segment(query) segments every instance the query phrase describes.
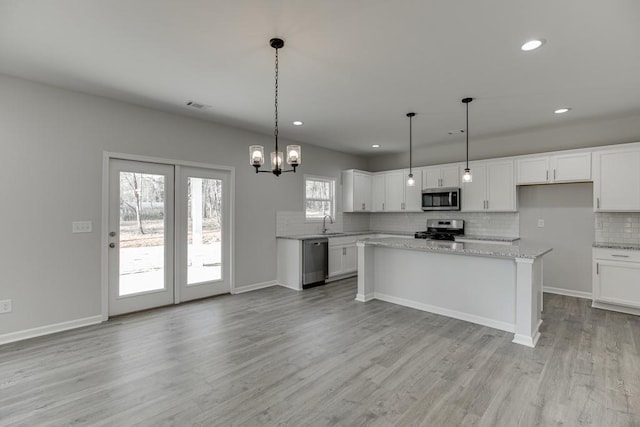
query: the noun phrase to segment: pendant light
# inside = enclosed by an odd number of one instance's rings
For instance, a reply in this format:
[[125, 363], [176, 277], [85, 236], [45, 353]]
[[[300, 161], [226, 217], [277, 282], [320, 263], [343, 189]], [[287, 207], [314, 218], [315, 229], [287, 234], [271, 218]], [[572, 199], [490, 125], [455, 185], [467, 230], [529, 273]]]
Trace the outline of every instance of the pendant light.
[[407, 117], [409, 117], [409, 123], [410, 121], [409, 130], [409, 166], [410, 166], [408, 178], [407, 182], [407, 186], [415, 186], [415, 180], [412, 173], [412, 120], [416, 113], [412, 112], [406, 114]]
[[283, 155], [282, 151], [278, 151], [278, 76], [279, 67], [278, 58], [278, 50], [284, 47], [284, 40], [277, 38], [270, 39], [270, 46], [275, 49], [275, 127], [274, 131], [275, 143], [275, 150], [271, 154], [271, 171], [259, 170], [264, 163], [264, 147], [259, 145], [253, 145], [249, 147], [250, 155], [250, 164], [255, 167], [256, 172], [272, 173], [277, 176], [284, 172], [296, 172], [296, 167], [301, 164], [301, 147], [298, 145], [288, 145], [286, 149], [287, 153], [287, 163], [293, 168], [289, 170], [282, 170]]
[[466, 104], [466, 128], [465, 132], [466, 136], [466, 166], [465, 171], [462, 178], [463, 183], [472, 183], [472, 176], [471, 172], [469, 168], [469, 103], [474, 99], [469, 97], [462, 99], [462, 103]]

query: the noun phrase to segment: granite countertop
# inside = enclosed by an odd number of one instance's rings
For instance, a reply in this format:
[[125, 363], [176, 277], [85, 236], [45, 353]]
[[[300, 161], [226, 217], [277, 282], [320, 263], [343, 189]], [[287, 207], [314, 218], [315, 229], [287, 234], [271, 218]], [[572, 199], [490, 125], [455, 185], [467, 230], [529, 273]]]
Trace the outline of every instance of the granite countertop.
[[520, 258], [535, 259], [551, 251], [552, 248], [529, 242], [525, 239], [515, 245], [507, 244], [503, 245], [497, 244], [488, 244], [434, 241], [419, 239], [385, 238], [378, 239], [368, 239], [359, 241], [358, 244], [401, 249], [431, 252], [450, 253], [465, 255], [481, 256], [513, 259]]
[[462, 235], [460, 236], [456, 236], [456, 240], [460, 239], [477, 240], [495, 241], [502, 242], [513, 242], [521, 239], [518, 237], [490, 236], [470, 235]]
[[313, 234], [292, 235], [280, 236], [276, 236], [277, 238], [297, 240], [303, 240], [319, 238], [327, 238], [338, 237], [353, 236], [375, 234], [385, 234], [398, 235], [409, 236], [413, 237], [414, 233], [412, 232], [383, 231], [374, 231], [370, 230], [368, 231], [340, 232], [330, 232], [326, 234], [319, 233]]
[[610, 243], [598, 242], [594, 242], [592, 246], [595, 248], [617, 249], [626, 250], [640, 250], [640, 244], [624, 243]]

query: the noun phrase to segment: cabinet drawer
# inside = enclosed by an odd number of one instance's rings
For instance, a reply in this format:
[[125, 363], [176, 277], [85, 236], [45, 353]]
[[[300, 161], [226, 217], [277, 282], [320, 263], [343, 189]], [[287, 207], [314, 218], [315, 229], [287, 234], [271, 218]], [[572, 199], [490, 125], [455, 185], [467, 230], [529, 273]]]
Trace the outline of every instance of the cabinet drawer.
[[595, 259], [620, 261], [635, 262], [640, 262], [640, 251], [619, 249], [597, 248], [593, 248], [593, 254]]
[[329, 246], [332, 247], [336, 246], [355, 245], [356, 241], [365, 238], [370, 237], [367, 235], [355, 235], [351, 236], [330, 237], [328, 240]]

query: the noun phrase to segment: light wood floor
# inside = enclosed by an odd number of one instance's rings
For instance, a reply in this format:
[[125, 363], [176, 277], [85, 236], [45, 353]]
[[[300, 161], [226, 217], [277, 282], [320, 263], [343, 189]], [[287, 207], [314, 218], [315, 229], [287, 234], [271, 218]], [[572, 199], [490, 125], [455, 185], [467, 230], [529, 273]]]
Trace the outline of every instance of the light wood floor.
[[379, 301], [355, 303], [356, 282], [352, 279], [300, 292], [277, 287], [234, 296], [225, 296], [119, 318], [108, 323], [0, 347], [0, 426], [127, 425], [226, 426], [239, 425], [444, 426], [471, 425], [493, 426], [540, 425], [640, 426], [640, 317], [592, 309], [588, 300], [546, 294], [542, 337], [535, 350], [511, 343], [512, 334]]

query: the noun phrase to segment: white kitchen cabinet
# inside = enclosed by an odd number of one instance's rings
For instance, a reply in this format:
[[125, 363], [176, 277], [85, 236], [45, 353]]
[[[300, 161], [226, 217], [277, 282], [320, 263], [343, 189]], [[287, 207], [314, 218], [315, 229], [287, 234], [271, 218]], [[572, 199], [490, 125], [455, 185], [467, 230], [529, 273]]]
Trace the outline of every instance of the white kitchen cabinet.
[[357, 250], [356, 241], [359, 240], [374, 237], [374, 235], [355, 235], [349, 236], [332, 237], [328, 239], [329, 248], [328, 271], [329, 279], [332, 280], [340, 279], [357, 274]]
[[426, 167], [422, 172], [422, 188], [424, 189], [460, 187], [460, 173], [459, 164], [449, 165]]
[[473, 178], [471, 183], [462, 183], [461, 195], [462, 201], [461, 210], [467, 212], [489, 211], [498, 212], [516, 211], [516, 193], [514, 171], [514, 160], [497, 160], [493, 161], [471, 162], [470, 167]]
[[342, 262], [343, 254], [343, 246], [337, 246], [333, 247], [328, 247], [328, 274], [329, 278], [342, 274], [343, 268]]
[[[422, 180], [422, 176], [423, 170], [419, 168], [418, 169], [414, 168], [412, 171], [413, 175], [414, 175], [415, 185], [411, 187], [405, 184], [404, 207], [403, 211], [414, 212], [422, 212], [422, 193], [420, 184]], [[405, 171], [407, 178], [408, 176], [409, 170], [407, 168]]]
[[406, 182], [408, 175], [405, 177], [404, 170], [392, 171], [385, 174], [385, 211], [400, 211], [404, 210], [404, 201]]
[[640, 211], [640, 148], [633, 149], [621, 149], [598, 151], [593, 153], [594, 211]]
[[516, 185], [560, 183], [591, 181], [591, 152], [579, 152], [577, 153], [566, 153], [553, 155], [531, 156], [516, 159], [517, 174]]
[[629, 311], [640, 308], [640, 251], [597, 248], [593, 248], [594, 269], [593, 274], [593, 306], [597, 308], [603, 308], [638, 314], [640, 311]]
[[[375, 173], [372, 178], [373, 182], [372, 189], [372, 211], [377, 212], [403, 212], [408, 211], [421, 212], [421, 191], [419, 185], [408, 187], [406, 183], [408, 176], [408, 169]], [[421, 176], [421, 169], [413, 170], [415, 182], [420, 182]]]
[[352, 169], [353, 170], [346, 170], [342, 172], [343, 194], [343, 212], [368, 212], [372, 210], [372, 177], [371, 173]]
[[372, 211], [377, 212], [381, 212], [385, 210], [385, 201], [386, 179], [386, 173], [377, 173], [372, 176]]

